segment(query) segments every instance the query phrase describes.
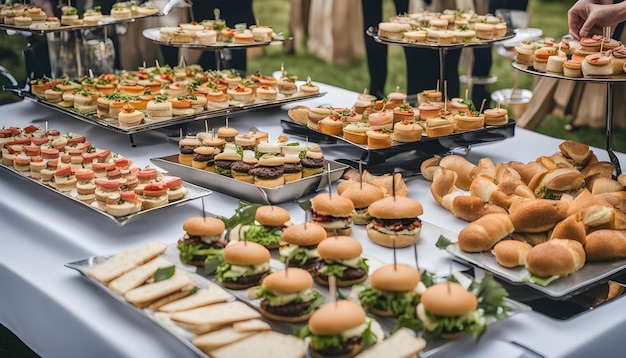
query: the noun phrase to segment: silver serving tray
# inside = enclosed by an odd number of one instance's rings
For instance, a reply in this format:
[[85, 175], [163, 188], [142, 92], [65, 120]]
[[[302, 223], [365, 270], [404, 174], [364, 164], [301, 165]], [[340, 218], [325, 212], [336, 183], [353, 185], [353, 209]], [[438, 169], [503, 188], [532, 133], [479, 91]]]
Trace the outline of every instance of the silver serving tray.
[[0, 164], [0, 168], [24, 180], [44, 188], [50, 193], [60, 197], [67, 201], [89, 210], [121, 226], [145, 217], [156, 211], [160, 211], [164, 209], [181, 205], [195, 199], [210, 195], [212, 192], [202, 187], [191, 184], [187, 182], [183, 182], [183, 186], [188, 189], [188, 193], [184, 198], [167, 204], [163, 206], [150, 209], [142, 210], [134, 214], [120, 217], [113, 216], [98, 208], [79, 200], [74, 197], [75, 189], [67, 194], [60, 192], [53, 188], [37, 180], [28, 177], [28, 172], [19, 172], [14, 169], [4, 165]]
[[524, 280], [529, 274], [527, 270], [523, 267], [509, 269], [501, 266], [496, 262], [495, 257], [491, 252], [475, 253], [469, 253], [465, 252], [459, 248], [458, 243], [454, 243], [447, 246], [447, 251], [460, 261], [467, 263], [485, 270], [516, 285], [525, 285], [555, 299], [564, 300], [584, 291], [590, 287], [609, 280], [613, 276], [625, 270], [626, 268], [626, 259], [602, 262], [586, 262], [584, 266], [578, 271], [566, 277], [562, 277], [552, 282], [544, 287]]
[[558, 79], [575, 81], [582, 82], [586, 82], [605, 83], [609, 82], [613, 83], [626, 82], [626, 75], [621, 75], [612, 78], [608, 77], [604, 78], [600, 78], [578, 77], [580, 78], [569, 77], [559, 74], [549, 73], [536, 71], [532, 66], [523, 65], [513, 62], [512, 65], [514, 68], [522, 72], [538, 76], [553, 78]]
[[150, 40], [154, 43], [160, 45], [176, 47], [181, 47], [194, 49], [213, 50], [218, 50], [227, 48], [232, 49], [243, 49], [268, 46], [274, 42], [281, 43], [281, 41], [275, 40], [276, 41], [260, 42], [254, 41], [253, 43], [247, 44], [240, 44], [229, 42], [218, 41], [214, 44], [209, 45], [194, 43], [185, 43], [170, 41], [164, 41], [160, 39], [160, 28], [149, 28], [143, 30], [142, 33], [145, 38]]
[[[121, 296], [113, 292], [105, 285], [87, 275], [87, 271], [93, 266], [104, 261], [109, 257], [99, 256], [93, 256], [82, 260], [66, 263], [64, 266], [77, 271], [87, 280], [98, 287], [104, 292], [124, 306], [140, 315], [149, 319], [154, 322], [158, 326], [170, 333], [182, 343], [198, 355], [202, 357], [208, 357], [204, 352], [192, 344], [191, 340], [195, 335], [172, 323], [168, 325], [168, 322], [158, 318], [152, 310], [139, 308], [129, 303]], [[206, 278], [196, 274], [190, 273], [193, 283], [199, 288], [205, 288], [215, 284]], [[163, 256], [164, 259], [169, 261], [167, 256], [167, 251], [172, 251], [171, 245]], [[173, 250], [177, 251], [174, 244]], [[177, 269], [181, 269], [181, 266], [177, 266]], [[170, 261], [174, 265], [177, 263]]]
[[114, 18], [109, 15], [105, 15], [99, 20], [97, 25], [62, 25], [56, 28], [36, 28], [15, 26], [15, 25], [0, 24], [0, 30], [10, 30], [22, 32], [27, 32], [37, 34], [44, 34], [58, 32], [81, 30], [100, 27], [104, 26], [128, 23], [134, 22], [139, 19], [157, 16], [163, 16], [162, 12], [151, 15], [138, 15], [123, 19], [118, 19]]
[[408, 47], [439, 49], [452, 49], [468, 47], [482, 47], [507, 40], [512, 39], [515, 35], [514, 31], [509, 31], [502, 37], [494, 39], [488, 40], [475, 39], [475, 40], [467, 42], [462, 42], [447, 44], [442, 44], [430, 42], [422, 42], [412, 43], [399, 40], [395, 40], [379, 37], [377, 27], [371, 27], [367, 29], [366, 34], [374, 38], [375, 41], [382, 44], [393, 45], [398, 45]]
[[[329, 183], [340, 179], [345, 171], [350, 166], [343, 164], [326, 160], [323, 173], [300, 179], [275, 188], [266, 188], [243, 182], [218, 174], [178, 163], [178, 154], [150, 159], [152, 163], [167, 171], [172, 175], [181, 177], [185, 181], [199, 185], [234, 197], [252, 202], [264, 204], [276, 204], [296, 200], [306, 195], [328, 187]], [[330, 173], [326, 168], [330, 163]]]

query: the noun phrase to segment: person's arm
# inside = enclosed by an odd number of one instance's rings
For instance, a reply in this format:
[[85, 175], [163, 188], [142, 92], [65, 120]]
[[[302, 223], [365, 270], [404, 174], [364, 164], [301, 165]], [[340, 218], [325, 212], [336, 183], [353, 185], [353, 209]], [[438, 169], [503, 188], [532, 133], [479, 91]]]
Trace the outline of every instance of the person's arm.
[[586, 37], [597, 34], [603, 34], [603, 28], [610, 27], [612, 33], [619, 23], [626, 20], [626, 1], [615, 4], [603, 5], [595, 3], [597, 2], [586, 0], [580, 0], [573, 5], [568, 12], [568, 18], [569, 32], [576, 38]]

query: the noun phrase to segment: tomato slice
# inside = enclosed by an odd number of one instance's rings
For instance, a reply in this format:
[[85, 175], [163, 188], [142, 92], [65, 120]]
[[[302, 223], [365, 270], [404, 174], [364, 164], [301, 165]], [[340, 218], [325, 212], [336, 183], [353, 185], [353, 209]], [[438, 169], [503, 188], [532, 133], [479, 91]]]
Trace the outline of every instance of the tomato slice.
[[144, 195], [147, 196], [152, 196], [156, 197], [164, 195], [167, 193], [168, 187], [163, 183], [150, 183], [152, 184], [147, 184], [144, 188]]
[[75, 175], [77, 179], [77, 180], [84, 181], [93, 179], [94, 177], [95, 176], [93, 171], [89, 169], [80, 169], [75, 172]]
[[118, 189], [120, 184], [117, 180], [97, 179], [94, 182], [97, 186], [103, 188], [103, 189], [112, 190]]
[[131, 201], [136, 199], [137, 197], [136, 193], [132, 190], [128, 191], [122, 191], [119, 193], [121, 198], [124, 200]]
[[69, 176], [71, 173], [71, 166], [63, 166], [61, 167], [56, 169], [54, 175], [58, 177], [60, 177]]
[[166, 183], [167, 187], [171, 189], [174, 188], [178, 188], [182, 186], [182, 178], [178, 177], [173, 177], [173, 178], [167, 181]]
[[117, 168], [125, 168], [129, 166], [130, 165], [130, 161], [128, 159], [124, 158], [119, 158], [114, 160], [114, 163]]
[[31, 140], [32, 144], [40, 146], [49, 142], [49, 138], [47, 137], [32, 137]]

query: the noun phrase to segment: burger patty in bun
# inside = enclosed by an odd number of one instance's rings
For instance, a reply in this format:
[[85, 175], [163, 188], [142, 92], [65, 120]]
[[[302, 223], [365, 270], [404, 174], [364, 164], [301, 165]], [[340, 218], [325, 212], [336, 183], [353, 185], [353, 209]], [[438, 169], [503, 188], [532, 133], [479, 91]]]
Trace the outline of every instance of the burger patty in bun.
[[267, 248], [277, 248], [281, 240], [283, 229], [292, 224], [289, 213], [284, 209], [278, 206], [269, 205], [265, 205], [257, 208], [255, 212], [255, 219], [254, 223], [248, 224], [238, 224], [232, 229], [229, 235], [230, 241], [247, 241], [260, 244]]
[[362, 307], [357, 303], [346, 300], [340, 300], [327, 303], [314, 312], [310, 318], [307, 326], [299, 332], [300, 338], [310, 337], [310, 348], [312, 357], [353, 357], [360, 353], [364, 347], [376, 343], [380, 338], [372, 331], [373, 320], [367, 317]]
[[299, 267], [312, 272], [314, 264], [320, 260], [319, 254], [317, 250], [318, 244], [326, 238], [326, 232], [323, 227], [314, 223], [307, 223], [303, 224], [293, 225], [284, 229], [282, 237], [282, 243], [279, 251], [280, 261], [291, 267]]
[[366, 227], [367, 235], [373, 242], [382, 246], [400, 248], [409, 246], [415, 243], [418, 239], [421, 232], [422, 223], [418, 216], [423, 214], [423, 209], [420, 203], [416, 200], [407, 197], [395, 196], [389, 196], [372, 203], [368, 209], [369, 214], [373, 217], [373, 221]]
[[415, 307], [419, 302], [420, 295], [426, 288], [420, 279], [421, 277], [419, 270], [407, 265], [399, 264], [388, 264], [377, 269], [370, 277], [370, 285], [367, 285], [363, 290], [359, 292], [359, 299], [362, 305], [367, 308], [370, 312], [380, 316], [394, 316], [396, 317], [407, 314], [413, 316]]
[[256, 243], [243, 241], [229, 243], [224, 249], [223, 254], [223, 261], [217, 266], [216, 273], [216, 277], [225, 287], [233, 289], [243, 289], [258, 285], [264, 276], [268, 274], [270, 270], [269, 264], [270, 258], [270, 253], [268, 249], [261, 245]]
[[329, 285], [329, 276], [336, 276], [336, 285], [340, 287], [353, 285], [365, 281], [368, 276], [369, 267], [366, 259], [361, 257], [362, 247], [359, 241], [349, 236], [334, 236], [326, 239], [319, 243], [317, 249], [319, 255], [322, 260], [315, 263], [313, 272], [315, 281], [320, 284], [325, 285]]
[[309, 210], [311, 217], [311, 221], [323, 227], [327, 231], [327, 236], [338, 235], [350, 235], [353, 223], [351, 214], [354, 209], [354, 205], [349, 199], [336, 194], [326, 193], [322, 193], [315, 196], [311, 201], [311, 206]]
[[179, 251], [179, 256], [182, 263], [203, 267], [207, 259], [217, 259], [221, 257], [223, 249], [227, 243], [222, 236], [225, 230], [225, 225], [222, 220], [212, 217], [193, 217], [186, 220], [183, 224], [184, 236], [177, 242], [177, 247]]
[[386, 194], [381, 187], [369, 183], [352, 181], [344, 181], [345, 189], [340, 194], [341, 196], [349, 199], [353, 202], [354, 208], [351, 214], [352, 215], [353, 223], [357, 225], [366, 225], [372, 221], [372, 217], [369, 213], [368, 208], [372, 203], [383, 198]]
[[261, 287], [256, 297], [261, 298], [260, 307], [260, 313], [271, 319], [288, 322], [302, 322], [307, 320], [315, 310], [321, 306], [324, 302], [324, 298], [319, 291], [313, 289], [313, 281], [310, 273], [302, 269], [290, 267], [283, 271], [274, 272], [268, 275], [263, 279]]

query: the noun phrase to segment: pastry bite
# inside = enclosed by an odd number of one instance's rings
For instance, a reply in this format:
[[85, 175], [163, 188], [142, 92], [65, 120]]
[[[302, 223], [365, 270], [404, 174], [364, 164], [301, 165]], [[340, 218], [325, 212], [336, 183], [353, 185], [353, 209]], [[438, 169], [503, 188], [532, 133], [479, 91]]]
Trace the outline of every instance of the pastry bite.
[[553, 47], [544, 47], [537, 49], [534, 53], [533, 66], [536, 71], [545, 73], [547, 69], [547, 65], [548, 59], [551, 56], [557, 55], [557, 48]]
[[602, 53], [598, 53], [596, 54], [588, 55], [582, 63], [582, 72], [584, 77], [601, 78], [605, 78], [610, 76], [613, 74], [613, 70], [609, 56], [605, 55]]
[[376, 149], [387, 148], [391, 146], [392, 139], [389, 130], [381, 129], [375, 130], [371, 129], [366, 132], [367, 138], [367, 144], [370, 149]]
[[494, 38], [495, 33], [495, 29], [493, 24], [483, 23], [475, 23], [474, 25], [474, 29], [476, 32], [476, 36], [478, 39], [485, 40], [490, 40]]
[[566, 60], [567, 62], [567, 57], [564, 52], [559, 51], [558, 54], [549, 56], [548, 59], [546, 66], [546, 72], [548, 73], [559, 74], [563, 74], [563, 66], [565, 62]]
[[370, 113], [367, 118], [370, 128], [374, 130], [386, 128], [385, 129], [391, 130], [393, 126], [393, 111], [382, 111], [378, 112]]
[[514, 47], [516, 55], [516, 63], [527, 66], [532, 66], [534, 58], [534, 52], [541, 46], [534, 42], [525, 41]]
[[251, 31], [255, 42], [268, 42], [272, 41], [273, 31], [272, 26], [256, 25]]
[[506, 109], [500, 108], [493, 108], [491, 109], [487, 109], [483, 112], [484, 116], [484, 125], [502, 125], [508, 123], [508, 113]]
[[324, 118], [318, 122], [318, 130], [323, 133], [331, 135], [341, 136], [343, 131], [343, 123], [340, 116], [336, 114], [331, 115]]
[[217, 32], [214, 30], [208, 30], [202, 29], [204, 30], [198, 31], [195, 34], [196, 38], [196, 42], [199, 44], [206, 45], [212, 45], [216, 43], [217, 41]]
[[393, 141], [404, 143], [409, 142], [413, 142], [421, 140], [422, 132], [423, 130], [421, 126], [414, 121], [408, 119], [404, 119], [394, 124], [393, 133]]
[[580, 39], [579, 43], [582, 49], [589, 52], [599, 52], [602, 44], [603, 36], [601, 35], [594, 35], [591, 37], [584, 37]]
[[468, 28], [466, 27], [462, 27], [455, 30], [454, 31], [455, 41], [458, 42], [469, 42], [473, 40], [476, 36], [476, 31]]
[[144, 118], [144, 113], [136, 109], [130, 104], [126, 104], [122, 107], [122, 111], [118, 115], [118, 120], [121, 128], [127, 128], [135, 126], [141, 124]]
[[614, 48], [611, 52], [610, 56], [611, 64], [613, 75], [624, 75], [624, 66], [626, 63], [626, 48], [623, 44], [618, 47]]
[[233, 43], [238, 44], [250, 44], [254, 43], [254, 37], [252, 33], [248, 30], [243, 30], [245, 31], [239, 31], [235, 32], [233, 39]]
[[451, 44], [455, 42], [455, 34], [453, 31], [445, 30], [440, 32], [436, 42], [439, 44]]
[[347, 125], [343, 128], [343, 138], [351, 142], [358, 144], [367, 144], [367, 137], [366, 132], [370, 130], [368, 123], [364, 122], [354, 122], [356, 123], [351, 123]]
[[253, 89], [243, 85], [239, 85], [233, 88], [228, 88], [227, 93], [232, 100], [243, 103], [248, 103], [253, 101]]
[[408, 43], [414, 43], [425, 42], [427, 38], [427, 31], [421, 30], [410, 30], [412, 31], [408, 31], [404, 32], [404, 35], [403, 40]]
[[389, 104], [394, 105], [400, 105], [404, 103], [407, 97], [406, 93], [400, 91], [398, 86], [394, 92], [389, 93], [387, 97], [388, 101]]
[[326, 107], [316, 106], [318, 107], [310, 107], [308, 115], [307, 127], [313, 129], [318, 130], [318, 122], [324, 118], [332, 114], [332, 108]]
[[385, 38], [391, 40], [401, 41], [403, 39], [404, 33], [411, 30], [411, 26], [407, 23], [393, 22], [381, 22], [378, 26], [378, 37]]
[[394, 108], [393, 111], [393, 122], [394, 124], [403, 120], [411, 120], [415, 119], [416, 114], [413, 108], [410, 104], [406, 103]]
[[485, 116], [477, 112], [469, 112], [465, 113], [459, 113], [454, 116], [455, 127], [455, 131], [460, 132], [471, 130], [479, 129], [483, 128], [485, 120]]
[[566, 77], [577, 78], [582, 77], [582, 63], [580, 62], [575, 61], [571, 60], [568, 60], [563, 63], [563, 75]]
[[441, 102], [443, 97], [443, 95], [441, 91], [437, 90], [423, 90], [418, 96], [418, 106], [426, 102]]
[[279, 92], [280, 93], [284, 95], [289, 96], [294, 94], [297, 92], [297, 88], [296, 84], [297, 78], [296, 76], [287, 76], [289, 77], [284, 77], [280, 78], [277, 82], [277, 88]]
[[302, 95], [313, 95], [319, 93], [319, 87], [311, 82], [311, 78], [307, 76], [307, 80], [304, 84], [300, 85], [299, 90], [300, 91]]
[[506, 23], [501, 22], [497, 24], [492, 25], [494, 26], [494, 38], [501, 38], [505, 36], [507, 32], [508, 29]]
[[436, 117], [434, 118], [428, 118], [425, 123], [425, 128], [426, 134], [430, 137], [437, 137], [449, 135], [454, 132], [455, 124], [453, 119], [449, 118]]
[[438, 105], [433, 103], [427, 102], [424, 103], [418, 106], [419, 114], [419, 118], [422, 120], [426, 120], [430, 118], [435, 118], [439, 116], [439, 112], [441, 111], [441, 107]]

